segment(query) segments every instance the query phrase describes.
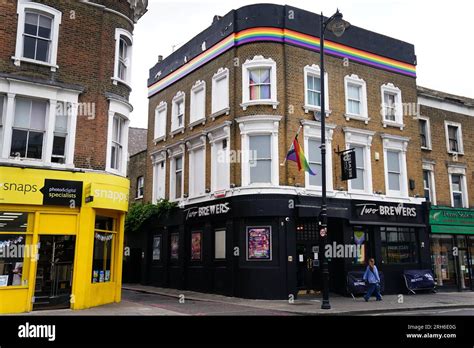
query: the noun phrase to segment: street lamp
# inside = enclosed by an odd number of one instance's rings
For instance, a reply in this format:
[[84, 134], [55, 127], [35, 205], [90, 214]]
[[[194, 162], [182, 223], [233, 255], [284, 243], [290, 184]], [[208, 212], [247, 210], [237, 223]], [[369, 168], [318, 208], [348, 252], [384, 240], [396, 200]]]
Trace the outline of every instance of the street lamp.
[[329, 300], [329, 272], [327, 260], [324, 255], [325, 247], [327, 243], [327, 208], [326, 185], [326, 155], [325, 108], [325, 80], [324, 57], [324, 34], [326, 29], [328, 29], [337, 37], [341, 37], [345, 31], [350, 26], [349, 22], [343, 20], [343, 15], [338, 11], [325, 21], [322, 12], [320, 16], [320, 63], [321, 67], [320, 71], [321, 91], [320, 97], [321, 113], [321, 161], [322, 183], [321, 208], [320, 217], [320, 235], [323, 246], [322, 254], [322, 263], [323, 291], [323, 299], [321, 307], [323, 309], [329, 309], [331, 308]]

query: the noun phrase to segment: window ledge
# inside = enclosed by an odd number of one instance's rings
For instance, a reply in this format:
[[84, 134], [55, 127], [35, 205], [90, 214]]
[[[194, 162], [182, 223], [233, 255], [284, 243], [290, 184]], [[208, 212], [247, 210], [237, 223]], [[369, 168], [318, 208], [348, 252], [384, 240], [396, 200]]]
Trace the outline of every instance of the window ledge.
[[344, 116], [346, 119], [346, 121], [348, 121], [352, 119], [354, 120], [363, 121], [367, 125], [371, 118], [358, 115], [354, 115], [346, 113]]
[[200, 125], [204, 125], [206, 121], [206, 120], [205, 116], [204, 118], [199, 119], [190, 123], [188, 126], [188, 127], [191, 131], [195, 126]]
[[272, 109], [276, 109], [279, 104], [279, 102], [274, 100], [253, 100], [251, 101], [247, 101], [240, 104], [240, 105], [244, 111], [246, 110], [248, 106], [261, 105], [270, 105], [274, 108]]
[[0, 158], [0, 163], [15, 164], [19, 166], [29, 166], [45, 168], [68, 169], [73, 169], [75, 165], [66, 163], [65, 164], [55, 163], [50, 162], [50, 163], [44, 161], [40, 159], [25, 159], [5, 158]]
[[[310, 111], [315, 112], [313, 111], [321, 112], [321, 107], [309, 105], [304, 105], [303, 108], [305, 112], [305, 113], [309, 113]], [[329, 117], [332, 112], [331, 110], [327, 109], [326, 109], [325, 113], [326, 117]]]
[[184, 126], [182, 126], [170, 132], [171, 138], [172, 138], [176, 135], [180, 133], [184, 133]]
[[453, 155], [464, 155], [464, 154], [463, 150], [462, 152], [458, 151], [459, 152], [453, 151], [448, 151], [448, 154]]
[[39, 65], [50, 67], [50, 69], [53, 73], [54, 72], [60, 67], [58, 65], [49, 63], [47, 62], [40, 61], [33, 59], [21, 57], [12, 56], [11, 58], [14, 60], [14, 65], [16, 66], [20, 66], [22, 61], [23, 62]]
[[130, 84], [129, 83], [129, 82], [123, 80], [117, 77], [111, 77], [111, 79], [114, 85], [118, 85], [118, 83], [125, 85], [131, 92], [132, 88]]
[[230, 107], [228, 107], [221, 110], [219, 110], [213, 113], [208, 117], [210, 117], [213, 122], [217, 117], [226, 114], [224, 115], [229, 115], [230, 111]]
[[432, 151], [432, 148], [430, 147], [425, 147], [421, 146], [421, 149], [427, 151]]
[[135, 200], [142, 200], [143, 198], [143, 196], [138, 196], [140, 197], [136, 197]]
[[166, 136], [164, 135], [159, 137], [158, 137], [153, 140], [155, 145], [159, 142], [162, 141], [166, 141]]
[[384, 120], [382, 122], [384, 128], [388, 127], [387, 126], [391, 127], [400, 128], [400, 130], [403, 130], [405, 126], [403, 123], [396, 122], [392, 121]]

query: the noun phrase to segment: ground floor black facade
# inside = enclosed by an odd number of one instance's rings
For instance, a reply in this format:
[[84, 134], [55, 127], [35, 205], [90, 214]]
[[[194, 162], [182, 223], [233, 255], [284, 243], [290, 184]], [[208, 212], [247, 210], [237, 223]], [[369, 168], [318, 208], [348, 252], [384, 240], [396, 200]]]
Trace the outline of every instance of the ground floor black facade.
[[221, 294], [246, 298], [287, 299], [291, 295], [296, 297], [306, 291], [321, 289], [320, 265], [323, 251], [328, 258], [331, 291], [342, 294], [346, 293], [346, 276], [349, 271], [364, 271], [369, 257], [374, 257], [379, 270], [384, 274], [386, 293], [397, 293], [406, 291], [402, 273], [406, 269], [431, 269], [429, 236], [426, 228], [427, 210], [425, 205], [403, 204], [379, 201], [357, 201], [341, 199], [328, 199], [328, 246], [321, 245], [318, 224], [318, 217], [320, 210], [320, 198], [284, 195], [247, 195], [212, 201], [180, 209], [163, 221], [151, 221], [142, 233], [137, 236], [127, 236], [126, 245], [132, 245], [132, 253], [124, 267], [124, 282], [138, 280], [137, 272], [127, 272], [127, 269], [141, 269], [139, 281], [143, 284]]

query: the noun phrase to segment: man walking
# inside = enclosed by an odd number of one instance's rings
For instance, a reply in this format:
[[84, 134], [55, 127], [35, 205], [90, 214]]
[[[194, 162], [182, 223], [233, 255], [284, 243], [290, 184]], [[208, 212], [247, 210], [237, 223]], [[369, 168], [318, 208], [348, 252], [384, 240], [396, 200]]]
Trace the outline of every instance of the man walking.
[[381, 301], [382, 299], [380, 292], [380, 279], [378, 271], [375, 265], [375, 261], [373, 257], [369, 259], [369, 264], [364, 274], [363, 279], [368, 283], [368, 287], [366, 295], [365, 294], [364, 298], [367, 303], [374, 292], [377, 301]]

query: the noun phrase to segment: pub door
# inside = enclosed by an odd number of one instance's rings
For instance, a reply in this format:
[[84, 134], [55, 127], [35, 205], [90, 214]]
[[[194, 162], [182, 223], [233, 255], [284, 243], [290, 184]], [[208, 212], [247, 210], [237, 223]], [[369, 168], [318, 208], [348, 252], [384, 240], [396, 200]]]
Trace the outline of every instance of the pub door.
[[70, 308], [70, 299], [72, 291], [72, 279], [75, 248], [75, 236], [63, 235], [40, 235], [39, 255], [37, 267], [35, 291], [33, 308], [34, 310], [43, 309], [53, 309]]
[[321, 278], [319, 260], [319, 243], [318, 226], [316, 221], [301, 221], [297, 224], [296, 231], [296, 247], [297, 269], [297, 288], [299, 294], [308, 294], [314, 291], [321, 291]]

